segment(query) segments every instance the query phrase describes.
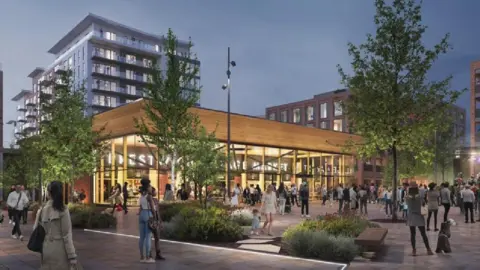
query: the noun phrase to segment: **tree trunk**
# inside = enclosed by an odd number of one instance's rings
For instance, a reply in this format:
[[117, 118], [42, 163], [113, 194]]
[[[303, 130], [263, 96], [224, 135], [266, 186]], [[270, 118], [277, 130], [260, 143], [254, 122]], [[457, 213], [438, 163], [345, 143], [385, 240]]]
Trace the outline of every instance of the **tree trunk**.
[[397, 183], [398, 179], [397, 156], [397, 150], [395, 142], [394, 142], [391, 149], [392, 150], [393, 168], [393, 194], [392, 199], [393, 207], [392, 220], [395, 221], [397, 220]]
[[[200, 196], [200, 192], [202, 192], [198, 190], [198, 186], [196, 180], [194, 183], [194, 199], [197, 200], [197, 192]], [[200, 199], [201, 201], [201, 196]]]

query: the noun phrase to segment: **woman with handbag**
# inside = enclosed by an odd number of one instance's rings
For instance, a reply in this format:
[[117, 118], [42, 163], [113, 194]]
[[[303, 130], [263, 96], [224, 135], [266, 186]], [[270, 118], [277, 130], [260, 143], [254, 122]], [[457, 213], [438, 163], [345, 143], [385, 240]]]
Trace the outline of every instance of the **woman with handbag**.
[[114, 214], [117, 209], [118, 206], [122, 204], [122, 188], [120, 184], [118, 183], [117, 183], [112, 191], [112, 195], [110, 196], [109, 200], [111, 200], [113, 205], [112, 215]]
[[266, 217], [262, 231], [263, 234], [265, 229], [268, 225], [268, 235], [272, 237], [271, 229], [273, 221], [273, 216], [274, 214], [278, 209], [276, 193], [274, 191], [273, 185], [269, 185], [266, 192], [265, 193], [262, 197], [261, 213], [265, 215]]
[[42, 255], [40, 270], [73, 269], [82, 269], [77, 260], [77, 255], [73, 244], [71, 219], [68, 208], [64, 205], [63, 194], [63, 186], [61, 182], [54, 181], [49, 184], [47, 190], [49, 199], [45, 206], [38, 211], [34, 227], [34, 232], [40, 226], [43, 228], [45, 233], [41, 250]]
[[150, 184], [150, 180], [146, 178], [142, 178], [140, 182], [141, 185], [140, 190], [141, 195], [139, 201], [140, 207], [138, 215], [139, 215], [139, 232], [140, 236], [139, 240], [140, 258], [140, 263], [155, 263], [155, 260], [150, 256], [151, 252], [151, 240], [152, 236], [151, 227], [151, 222], [155, 215], [155, 209], [152, 197], [149, 191], [151, 192]]
[[416, 256], [416, 228], [418, 227], [427, 250], [427, 255], [434, 255], [429, 245], [428, 238], [426, 234], [425, 224], [425, 220], [424, 216], [426, 212], [422, 210], [422, 203], [424, 200], [420, 194], [418, 186], [415, 181], [409, 184], [408, 193], [405, 198], [409, 213], [407, 219], [407, 225], [410, 229], [410, 237], [412, 248], [412, 256]]

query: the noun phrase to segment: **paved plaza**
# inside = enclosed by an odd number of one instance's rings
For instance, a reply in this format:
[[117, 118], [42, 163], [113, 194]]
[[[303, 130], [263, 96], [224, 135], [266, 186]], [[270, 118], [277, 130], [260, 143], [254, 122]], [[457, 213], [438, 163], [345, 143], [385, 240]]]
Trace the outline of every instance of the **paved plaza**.
[[[74, 230], [74, 236], [75, 244], [79, 254], [80, 260], [86, 269], [143, 269], [206, 269], [341, 269], [341, 265], [334, 265], [306, 260], [289, 259], [275, 255], [254, 253], [220, 248], [212, 248], [178, 243], [167, 241], [162, 242], [163, 251], [167, 260], [163, 262], [158, 262], [154, 265], [143, 265], [138, 263], [137, 238], [137, 217], [132, 210], [130, 214], [124, 215], [118, 212], [118, 227], [113, 230], [89, 231]], [[464, 224], [464, 219], [458, 208], [453, 208], [450, 217], [457, 221], [458, 225], [452, 228], [452, 235], [451, 242], [453, 253], [448, 255], [438, 254], [428, 257], [419, 233], [417, 233], [417, 257], [410, 256], [411, 250], [408, 227], [401, 223], [394, 224], [382, 223], [381, 225], [389, 229], [386, 241], [385, 255], [378, 261], [364, 261], [360, 259], [354, 261], [348, 268], [353, 270], [408, 269], [455, 269], [462, 270], [477, 269], [480, 262], [480, 252], [478, 240], [480, 236], [480, 222], [473, 224]], [[26, 242], [10, 239], [11, 226], [5, 224], [0, 227], [0, 269], [37, 269], [39, 264], [39, 256], [26, 250]], [[276, 216], [273, 233], [279, 236], [288, 226], [296, 224], [301, 220], [299, 208], [293, 207], [293, 213], [283, 216]], [[313, 202], [311, 206], [311, 216], [334, 212], [336, 207], [325, 207]], [[384, 214], [377, 205], [369, 204], [369, 219], [385, 218]], [[437, 232], [431, 231], [427, 232], [432, 248], [435, 249], [437, 240]], [[23, 226], [26, 236], [30, 235], [31, 225]], [[439, 219], [443, 214], [443, 209], [440, 210]]]

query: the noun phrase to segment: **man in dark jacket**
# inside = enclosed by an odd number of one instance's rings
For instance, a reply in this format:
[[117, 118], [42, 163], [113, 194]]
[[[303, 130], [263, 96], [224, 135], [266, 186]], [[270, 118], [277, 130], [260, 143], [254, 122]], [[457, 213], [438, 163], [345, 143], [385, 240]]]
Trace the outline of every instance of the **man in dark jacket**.
[[123, 199], [123, 205], [124, 213], [127, 214], [128, 212], [127, 204], [129, 196], [128, 189], [128, 182], [125, 182], [122, 189]]
[[310, 217], [309, 212], [309, 189], [307, 183], [308, 182], [303, 182], [300, 188], [299, 195], [300, 195], [301, 205], [301, 213], [302, 217], [305, 217], [305, 215], [308, 219]]

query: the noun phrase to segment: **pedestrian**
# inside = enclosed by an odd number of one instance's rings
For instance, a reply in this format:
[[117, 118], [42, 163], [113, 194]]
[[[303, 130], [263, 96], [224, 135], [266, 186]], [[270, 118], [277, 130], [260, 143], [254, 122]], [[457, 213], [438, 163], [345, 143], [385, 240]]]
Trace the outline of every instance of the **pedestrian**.
[[[181, 188], [178, 190], [176, 196], [178, 200], [180, 197], [180, 200], [184, 201], [188, 200], [189, 195], [185, 187], [185, 184], [181, 184]], [[223, 198], [224, 203], [226, 198], [225, 196], [226, 194], [226, 188], [222, 187]], [[223, 182], [222, 184], [224, 184]]]
[[360, 204], [360, 213], [363, 215], [368, 215], [368, 213], [367, 206], [369, 197], [367, 192], [368, 188], [367, 186], [363, 186], [359, 192], [358, 192]]
[[24, 225], [27, 224], [28, 214], [28, 212], [31, 200], [30, 192], [26, 189], [24, 185], [21, 185], [21, 193], [22, 191], [24, 195], [28, 200], [28, 201], [27, 205], [25, 205], [23, 210], [21, 213], [21, 218], [23, 222]]
[[283, 182], [281, 182], [277, 191], [277, 196], [279, 203], [279, 214], [283, 215], [285, 214], [285, 210], [287, 195], [287, 193]]
[[231, 206], [234, 207], [238, 207], [239, 203], [239, 196], [241, 193], [241, 189], [240, 184], [237, 183], [237, 184], [234, 189], [231, 195]]
[[301, 204], [301, 216], [304, 217], [310, 218], [309, 211], [309, 189], [307, 185], [307, 182], [303, 182], [300, 188], [300, 192], [299, 192]]
[[440, 200], [440, 195], [439, 191], [435, 190], [436, 184], [434, 183], [430, 183], [429, 185], [429, 189], [427, 193], [428, 216], [427, 219], [427, 231], [430, 231], [430, 221], [432, 214], [434, 217], [434, 231], [438, 231], [437, 223], [437, 219]]
[[63, 269], [82, 269], [77, 261], [77, 256], [72, 237], [72, 227], [70, 214], [68, 208], [64, 205], [63, 190], [63, 184], [58, 181], [52, 181], [47, 188], [47, 194], [48, 200], [44, 207], [40, 209], [37, 213], [34, 229], [40, 224], [44, 229], [46, 233], [42, 248], [41, 265], [40, 270]]
[[13, 221], [12, 238], [17, 239], [23, 240], [23, 236], [21, 232], [20, 225], [20, 219], [25, 207], [27, 206], [29, 202], [27, 197], [21, 190], [21, 185], [15, 185], [15, 191], [10, 193], [7, 199], [7, 205], [11, 208]]
[[173, 201], [174, 199], [172, 188], [171, 184], [166, 184], [165, 187], [165, 192], [163, 197], [163, 201]]
[[343, 185], [341, 184], [339, 184], [336, 190], [337, 194], [337, 197], [339, 205], [338, 212], [339, 215], [342, 214], [344, 200], [343, 202]]
[[451, 192], [449, 188], [449, 184], [450, 183], [446, 182], [442, 184], [442, 187], [440, 191], [440, 201], [444, 208], [444, 213], [443, 222], [447, 222], [448, 218], [449, 211], [451, 207], [453, 204], [452, 199]]
[[262, 197], [261, 213], [266, 217], [263, 228], [262, 229], [262, 233], [264, 233], [265, 228], [267, 228], [267, 232], [269, 236], [273, 236], [271, 230], [271, 229], [273, 222], [273, 217], [274, 213], [278, 210], [277, 200], [276, 195], [274, 191], [273, 185], [269, 185], [266, 192], [265, 193]]
[[[391, 217], [393, 214], [393, 208], [392, 195], [392, 191], [391, 187], [388, 187], [385, 192], [384, 196], [385, 200], [385, 212], [387, 216], [387, 218]], [[390, 212], [388, 211], [389, 209], [390, 211]]]
[[113, 204], [112, 215], [114, 214], [117, 209], [118, 206], [121, 205], [122, 201], [121, 196], [122, 192], [122, 188], [120, 184], [118, 183], [117, 183], [112, 191], [112, 193], [109, 199], [112, 203]]
[[[13, 224], [14, 222], [14, 217], [13, 212], [14, 212], [12, 208], [9, 206], [8, 205], [8, 198], [7, 201], [7, 209], [9, 221], [9, 224]], [[9, 197], [12, 192], [16, 192], [16, 186], [14, 185], [12, 185], [9, 192], [10, 193], [8, 195]]]
[[328, 191], [326, 186], [324, 184], [321, 190], [322, 200], [322, 205], [324, 205], [324, 207], [327, 200]]
[[[157, 198], [157, 192], [155, 188], [151, 186], [149, 188], [149, 192], [152, 198], [153, 202], [152, 206], [153, 208], [153, 217], [149, 222], [150, 229], [154, 237], [155, 256], [155, 260], [165, 260], [165, 258], [161, 255], [160, 242], [160, 234], [162, 227], [162, 222], [160, 217], [159, 206], [158, 208], [159, 202]], [[150, 257], [153, 258], [152, 253], [150, 253]]]
[[465, 216], [465, 223], [468, 223], [469, 219], [469, 212], [470, 214], [470, 221], [471, 223], [475, 223], [474, 218], [473, 204], [475, 199], [475, 196], [473, 192], [470, 188], [471, 188], [470, 185], [466, 185], [464, 190], [463, 190], [461, 195], [463, 200]]
[[425, 228], [425, 219], [422, 213], [421, 209], [423, 201], [423, 197], [421, 197], [418, 186], [415, 182], [411, 182], [409, 186], [408, 193], [406, 197], [406, 201], [409, 213], [407, 219], [407, 226], [409, 226], [410, 232], [410, 239], [412, 247], [412, 256], [417, 256], [416, 247], [416, 228], [418, 227], [422, 237], [424, 243], [427, 250], [427, 255], [434, 255], [430, 247]]
[[128, 184], [129, 183], [125, 181], [122, 189], [123, 197], [123, 205], [124, 213], [127, 214], [128, 212], [128, 207], [127, 205], [129, 197]]
[[297, 188], [295, 184], [292, 184], [291, 191], [292, 201], [292, 205], [295, 205], [296, 204], [298, 208], [300, 206], [298, 200], [298, 192]]
[[150, 220], [154, 218], [155, 212], [152, 197], [149, 192], [150, 184], [150, 180], [147, 178], [143, 178], [140, 182], [140, 197], [139, 202], [140, 206], [138, 216], [139, 214], [139, 232], [140, 236], [139, 239], [140, 261], [142, 263], [154, 263], [155, 261], [151, 256], [151, 242], [152, 234], [149, 225]]

